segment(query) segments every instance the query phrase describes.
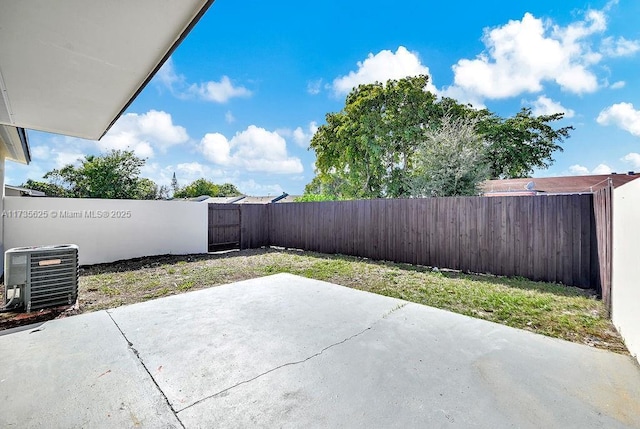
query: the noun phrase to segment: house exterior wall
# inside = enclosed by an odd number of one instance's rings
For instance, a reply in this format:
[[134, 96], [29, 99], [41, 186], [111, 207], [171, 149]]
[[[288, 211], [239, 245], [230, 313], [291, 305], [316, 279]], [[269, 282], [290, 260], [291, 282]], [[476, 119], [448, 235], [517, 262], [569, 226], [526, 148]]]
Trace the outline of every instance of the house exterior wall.
[[613, 198], [613, 230], [612, 293], [612, 321], [624, 339], [629, 350], [640, 362], [640, 265], [638, 261], [640, 237], [640, 180], [636, 180], [614, 189]]
[[153, 255], [207, 253], [207, 243], [208, 205], [189, 202], [85, 199], [5, 197], [5, 249], [17, 247], [62, 244], [75, 244], [79, 246], [80, 265], [93, 264]]

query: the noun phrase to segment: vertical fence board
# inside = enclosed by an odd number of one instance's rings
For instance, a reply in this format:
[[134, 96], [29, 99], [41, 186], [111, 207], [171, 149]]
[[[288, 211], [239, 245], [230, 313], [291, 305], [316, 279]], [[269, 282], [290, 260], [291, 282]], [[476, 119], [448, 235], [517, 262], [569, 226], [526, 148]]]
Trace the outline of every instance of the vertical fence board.
[[596, 256], [593, 258], [598, 265], [595, 270], [598, 281], [598, 291], [606, 307], [610, 312], [611, 306], [611, 277], [612, 255], [612, 196], [613, 188], [610, 186], [594, 193], [593, 198], [593, 208], [595, 227], [595, 249]]
[[[335, 202], [291, 203], [260, 205], [240, 205], [240, 248], [252, 248], [270, 245], [329, 253], [338, 253], [384, 260], [503, 275], [516, 275], [542, 281], [556, 281], [583, 287], [598, 288], [604, 299], [609, 300], [611, 257], [611, 189], [592, 194], [520, 197], [464, 197], [391, 200], [387, 199]], [[233, 228], [221, 227], [235, 222], [228, 205], [210, 204], [209, 209], [209, 235], [214, 229], [219, 240], [235, 240]]]

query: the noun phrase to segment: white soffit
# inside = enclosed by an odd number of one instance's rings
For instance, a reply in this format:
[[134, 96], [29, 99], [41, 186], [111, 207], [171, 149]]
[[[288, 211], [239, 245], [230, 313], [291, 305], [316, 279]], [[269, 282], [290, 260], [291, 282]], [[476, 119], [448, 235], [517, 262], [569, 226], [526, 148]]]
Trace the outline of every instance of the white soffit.
[[26, 133], [25, 133], [24, 129], [4, 125], [0, 125], [0, 156], [20, 163], [27, 164], [30, 162], [30, 156]]
[[26, 1], [0, 0], [0, 124], [50, 132], [96, 140], [100, 138], [131, 102], [214, 0], [30, 0]]

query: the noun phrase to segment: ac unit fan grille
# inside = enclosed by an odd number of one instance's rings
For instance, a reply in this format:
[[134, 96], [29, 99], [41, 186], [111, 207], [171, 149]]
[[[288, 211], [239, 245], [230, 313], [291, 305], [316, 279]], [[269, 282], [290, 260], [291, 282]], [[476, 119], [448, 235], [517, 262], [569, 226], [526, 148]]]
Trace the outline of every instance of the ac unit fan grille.
[[53, 306], [73, 304], [77, 298], [78, 268], [77, 253], [75, 249], [67, 250], [40, 252], [32, 252], [30, 260], [30, 303], [29, 310], [35, 310]]

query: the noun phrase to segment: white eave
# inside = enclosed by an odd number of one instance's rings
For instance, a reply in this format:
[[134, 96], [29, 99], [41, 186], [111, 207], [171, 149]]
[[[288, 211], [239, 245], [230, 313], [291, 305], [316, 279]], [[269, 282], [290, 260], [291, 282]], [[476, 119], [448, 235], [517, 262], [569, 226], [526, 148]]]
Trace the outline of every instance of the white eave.
[[84, 0], [0, 0], [0, 125], [6, 125], [5, 130], [13, 128], [15, 134], [20, 127], [96, 140], [104, 134], [144, 87], [214, 0], [146, 0], [124, 1]]
[[30, 161], [30, 155], [26, 132], [24, 129], [5, 125], [0, 125], [0, 156], [7, 159], [24, 164], [28, 164]]

